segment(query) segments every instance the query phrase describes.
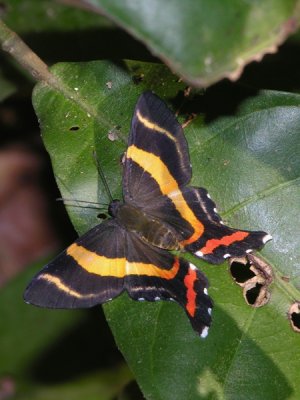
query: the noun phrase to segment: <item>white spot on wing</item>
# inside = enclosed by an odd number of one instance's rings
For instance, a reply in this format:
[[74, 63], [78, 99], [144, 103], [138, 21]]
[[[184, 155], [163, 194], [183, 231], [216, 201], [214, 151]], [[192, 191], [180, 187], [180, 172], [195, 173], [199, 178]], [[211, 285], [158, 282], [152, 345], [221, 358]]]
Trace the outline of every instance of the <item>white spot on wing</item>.
[[202, 331], [201, 335], [199, 335], [203, 338], [206, 338], [208, 334], [209, 327], [207, 326], [205, 326]]
[[197, 270], [197, 267], [191, 263], [189, 263], [189, 267], [193, 270]]
[[141, 297], [137, 299], [139, 300], [137, 301], [145, 301], [145, 298]]
[[160, 300], [160, 297], [155, 297], [154, 300], [156, 301]]
[[223, 255], [224, 260], [225, 259], [230, 257], [232, 256], [228, 253], [227, 253]]
[[203, 288], [205, 289], [203, 290], [206, 295], [208, 295], [208, 293], [207, 288]]
[[195, 252], [195, 255], [199, 257], [203, 257], [203, 251], [202, 253], [199, 249], [199, 251]]
[[208, 308], [208, 313], [210, 316], [212, 312], [212, 308]]
[[264, 236], [262, 240], [265, 245], [268, 241], [272, 240], [272, 236], [268, 234]]

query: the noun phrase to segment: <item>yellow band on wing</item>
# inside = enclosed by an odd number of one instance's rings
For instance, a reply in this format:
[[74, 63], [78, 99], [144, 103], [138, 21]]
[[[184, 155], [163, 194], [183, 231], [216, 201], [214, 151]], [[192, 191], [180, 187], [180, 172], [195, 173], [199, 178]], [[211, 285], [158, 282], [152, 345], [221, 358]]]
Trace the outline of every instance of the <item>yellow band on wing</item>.
[[174, 136], [167, 130], [152, 122], [143, 116], [141, 114], [138, 110], [136, 114], [136, 115], [139, 120], [143, 125], [149, 129], [153, 130], [160, 133], [164, 134], [170, 139], [175, 142], [176, 142], [176, 140]]
[[94, 252], [87, 249], [86, 248], [75, 243], [74, 243], [68, 247], [66, 251], [68, 255], [72, 257], [78, 264], [88, 272], [96, 274], [102, 276], [106, 276], [125, 277], [125, 266], [126, 258], [108, 258], [104, 256], [101, 256]]
[[67, 254], [73, 258], [77, 263], [89, 273], [93, 273], [99, 276], [106, 276], [119, 278], [123, 278], [129, 275], [143, 275], [163, 278], [166, 279], [173, 279], [179, 271], [179, 260], [176, 256], [172, 268], [168, 270], [160, 268], [152, 264], [137, 262], [130, 262], [123, 258], [108, 258], [104, 256], [101, 256], [75, 243], [74, 243], [67, 248]]
[[202, 234], [204, 230], [204, 226], [198, 219], [184, 198], [176, 180], [173, 177], [167, 167], [159, 157], [154, 154], [138, 148], [134, 145], [130, 145], [127, 150], [127, 158], [130, 158], [153, 177], [159, 186], [162, 193], [167, 196], [173, 203], [175, 207], [182, 217], [184, 219], [193, 227], [194, 233], [190, 238], [183, 242], [184, 245], [191, 243], [199, 238]]
[[176, 181], [171, 174], [169, 170], [159, 157], [152, 153], [143, 150], [139, 148], [134, 145], [130, 145], [127, 150], [126, 157], [130, 158], [153, 177], [159, 186], [161, 191], [165, 196], [172, 192], [179, 189]]
[[92, 298], [97, 296], [97, 294], [89, 293], [91, 294], [82, 294], [74, 290], [69, 287], [59, 278], [57, 276], [51, 275], [47, 273], [43, 273], [37, 278], [39, 279], [43, 279], [53, 284], [60, 290], [66, 293], [71, 296], [78, 298]]

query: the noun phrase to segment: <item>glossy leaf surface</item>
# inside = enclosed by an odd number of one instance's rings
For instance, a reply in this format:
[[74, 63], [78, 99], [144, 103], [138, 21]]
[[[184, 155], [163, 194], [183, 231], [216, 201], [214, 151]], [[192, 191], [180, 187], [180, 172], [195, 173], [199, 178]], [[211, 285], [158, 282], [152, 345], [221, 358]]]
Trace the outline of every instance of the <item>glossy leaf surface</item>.
[[217, 81], [224, 77], [228, 77], [234, 80], [238, 78], [246, 64], [253, 60], [260, 60], [265, 53], [276, 51], [276, 47], [284, 41], [286, 37], [296, 29], [299, 18], [299, 0], [265, 0], [258, 2], [254, 1], [228, 0], [202, 0], [198, 1], [188, 0], [174, 0], [163, 2], [156, 0], [126, 0], [121, 2], [117, 0], [89, 0], [88, 3], [94, 6], [134, 36], [143, 42], [153, 53], [159, 57], [183, 78], [194, 85], [202, 87]]
[[[232, 399], [297, 399], [300, 394], [300, 386], [297, 378], [300, 365], [300, 336], [292, 332], [285, 314], [293, 298], [299, 298], [299, 225], [297, 221], [300, 209], [299, 196], [300, 96], [286, 93], [270, 92], [255, 93], [243, 89], [243, 96], [237, 100], [233, 89], [185, 97], [183, 93], [184, 86], [163, 66], [130, 62], [115, 64], [107, 62], [57, 64], [52, 70], [57, 78], [56, 89], [40, 83], [34, 91], [34, 105], [39, 118], [44, 141], [53, 163], [54, 172], [63, 197], [74, 200], [73, 206], [69, 208], [69, 214], [76, 229], [81, 234], [99, 222], [99, 211], [88, 208], [76, 207], [76, 200], [109, 202], [92, 156], [95, 151], [104, 174], [114, 197], [121, 197], [121, 158], [126, 145], [134, 105], [140, 93], [150, 89], [160, 95], [178, 115], [181, 122], [193, 113], [195, 118], [184, 128], [189, 145], [193, 171], [192, 184], [206, 187], [218, 205], [221, 214], [231, 226], [249, 229], [262, 229], [270, 233], [274, 238], [261, 253], [274, 269], [271, 303], [260, 309], [253, 309], [245, 304], [240, 289], [231, 281], [226, 265], [215, 267], [193, 259], [194, 263], [208, 275], [211, 286], [209, 292], [215, 303], [212, 328], [206, 341], [199, 339], [192, 330], [183, 311], [177, 304], [164, 302], [154, 304], [133, 302], [125, 294], [105, 305], [105, 312], [117, 343], [135, 375], [147, 399], [199, 399], [203, 398]], [[224, 104], [232, 103], [232, 111], [222, 115], [222, 106], [216, 115], [215, 104], [222, 94]], [[289, 280], [282, 280], [282, 276], [288, 276]]]

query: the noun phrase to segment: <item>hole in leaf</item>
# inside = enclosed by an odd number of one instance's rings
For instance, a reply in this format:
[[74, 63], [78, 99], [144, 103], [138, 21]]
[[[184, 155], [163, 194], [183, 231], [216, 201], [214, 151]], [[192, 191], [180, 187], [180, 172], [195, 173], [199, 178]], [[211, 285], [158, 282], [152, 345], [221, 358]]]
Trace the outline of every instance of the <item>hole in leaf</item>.
[[264, 286], [258, 283], [254, 286], [254, 287], [246, 291], [245, 296], [248, 303], [248, 304], [253, 305], [255, 304], [260, 293], [261, 289]]
[[252, 254], [248, 254], [244, 257], [237, 257], [229, 259], [230, 272], [234, 280], [239, 286], [243, 287], [243, 295], [247, 304], [255, 308], [263, 306], [269, 301], [271, 295], [268, 289], [273, 280], [272, 268], [258, 256]]
[[292, 312], [291, 317], [294, 327], [300, 330], [300, 314], [298, 313], [293, 313]]
[[71, 131], [77, 131], [81, 128], [78, 126], [73, 126], [68, 129]]
[[296, 301], [291, 305], [289, 310], [288, 313], [288, 317], [290, 321], [291, 325], [292, 328], [295, 332], [300, 333], [300, 302]]
[[[243, 294], [247, 304], [255, 308], [258, 308], [263, 306], [268, 303], [269, 300], [271, 295], [268, 289], [268, 285], [264, 284], [261, 283], [254, 280], [250, 280], [245, 286], [244, 289]], [[257, 276], [256, 278], [253, 279], [257, 279]]]
[[230, 272], [234, 280], [238, 283], [243, 283], [252, 278], [255, 276], [255, 273], [250, 269], [251, 265], [248, 261], [246, 265], [236, 260], [231, 263], [230, 268]]
[[272, 267], [259, 257], [253, 254], [248, 254], [244, 257], [235, 257], [229, 259], [230, 273], [235, 282], [240, 286], [244, 288], [243, 291], [244, 299], [248, 305], [255, 308], [264, 306], [270, 299], [271, 295], [268, 289], [273, 280]]

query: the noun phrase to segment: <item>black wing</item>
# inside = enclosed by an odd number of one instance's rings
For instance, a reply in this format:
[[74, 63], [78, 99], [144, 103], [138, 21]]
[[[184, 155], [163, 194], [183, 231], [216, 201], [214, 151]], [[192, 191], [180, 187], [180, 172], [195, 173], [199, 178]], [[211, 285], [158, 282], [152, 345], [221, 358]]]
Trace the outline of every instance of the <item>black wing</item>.
[[89, 231], [70, 246], [36, 275], [25, 291], [24, 298], [26, 302], [42, 307], [55, 308], [81, 308], [90, 307], [110, 300], [126, 290], [132, 299], [152, 301], [163, 300], [174, 300], [182, 306], [186, 312], [194, 329], [204, 338], [211, 323], [211, 315], [212, 303], [207, 293], [208, 282], [204, 275], [194, 266], [188, 262], [173, 255], [169, 252], [144, 243], [135, 234], [127, 232], [114, 220], [110, 220], [99, 225]]
[[133, 116], [124, 166], [123, 185], [124, 198], [126, 202], [133, 202], [142, 208], [158, 196], [165, 195], [176, 189], [180, 186], [185, 185], [191, 180], [191, 168], [187, 143], [181, 126], [177, 121], [174, 114], [170, 111], [162, 100], [150, 92], [147, 92], [142, 94], [138, 100]]
[[211, 263], [222, 263], [226, 257], [242, 256], [255, 249], [260, 249], [272, 237], [265, 232], [259, 231], [249, 231], [234, 229], [224, 225], [215, 209], [215, 205], [205, 189], [186, 186], [192, 177], [187, 144], [181, 127], [173, 114], [160, 99], [148, 91], [142, 95], [139, 99], [134, 113], [124, 167], [123, 188], [125, 201], [132, 203], [143, 210], [147, 215], [161, 220], [176, 230], [182, 248]]
[[125, 279], [125, 287], [131, 298], [135, 300], [157, 301], [160, 300], [174, 300], [183, 307], [187, 315], [194, 330], [202, 337], [206, 337], [211, 321], [212, 302], [207, 291], [208, 286], [208, 281], [204, 274], [200, 271], [192, 264], [185, 260], [176, 256], [165, 250], [143, 243], [135, 234], [129, 234], [128, 239], [127, 256], [132, 273], [128, 273]]
[[115, 220], [109, 220], [91, 229], [77, 240], [38, 273], [31, 282], [24, 293], [24, 300], [28, 303], [43, 307], [54, 308], [80, 308], [91, 307], [97, 304], [103, 303], [119, 295], [124, 289], [124, 281], [126, 260], [125, 255], [126, 233], [118, 224]]

